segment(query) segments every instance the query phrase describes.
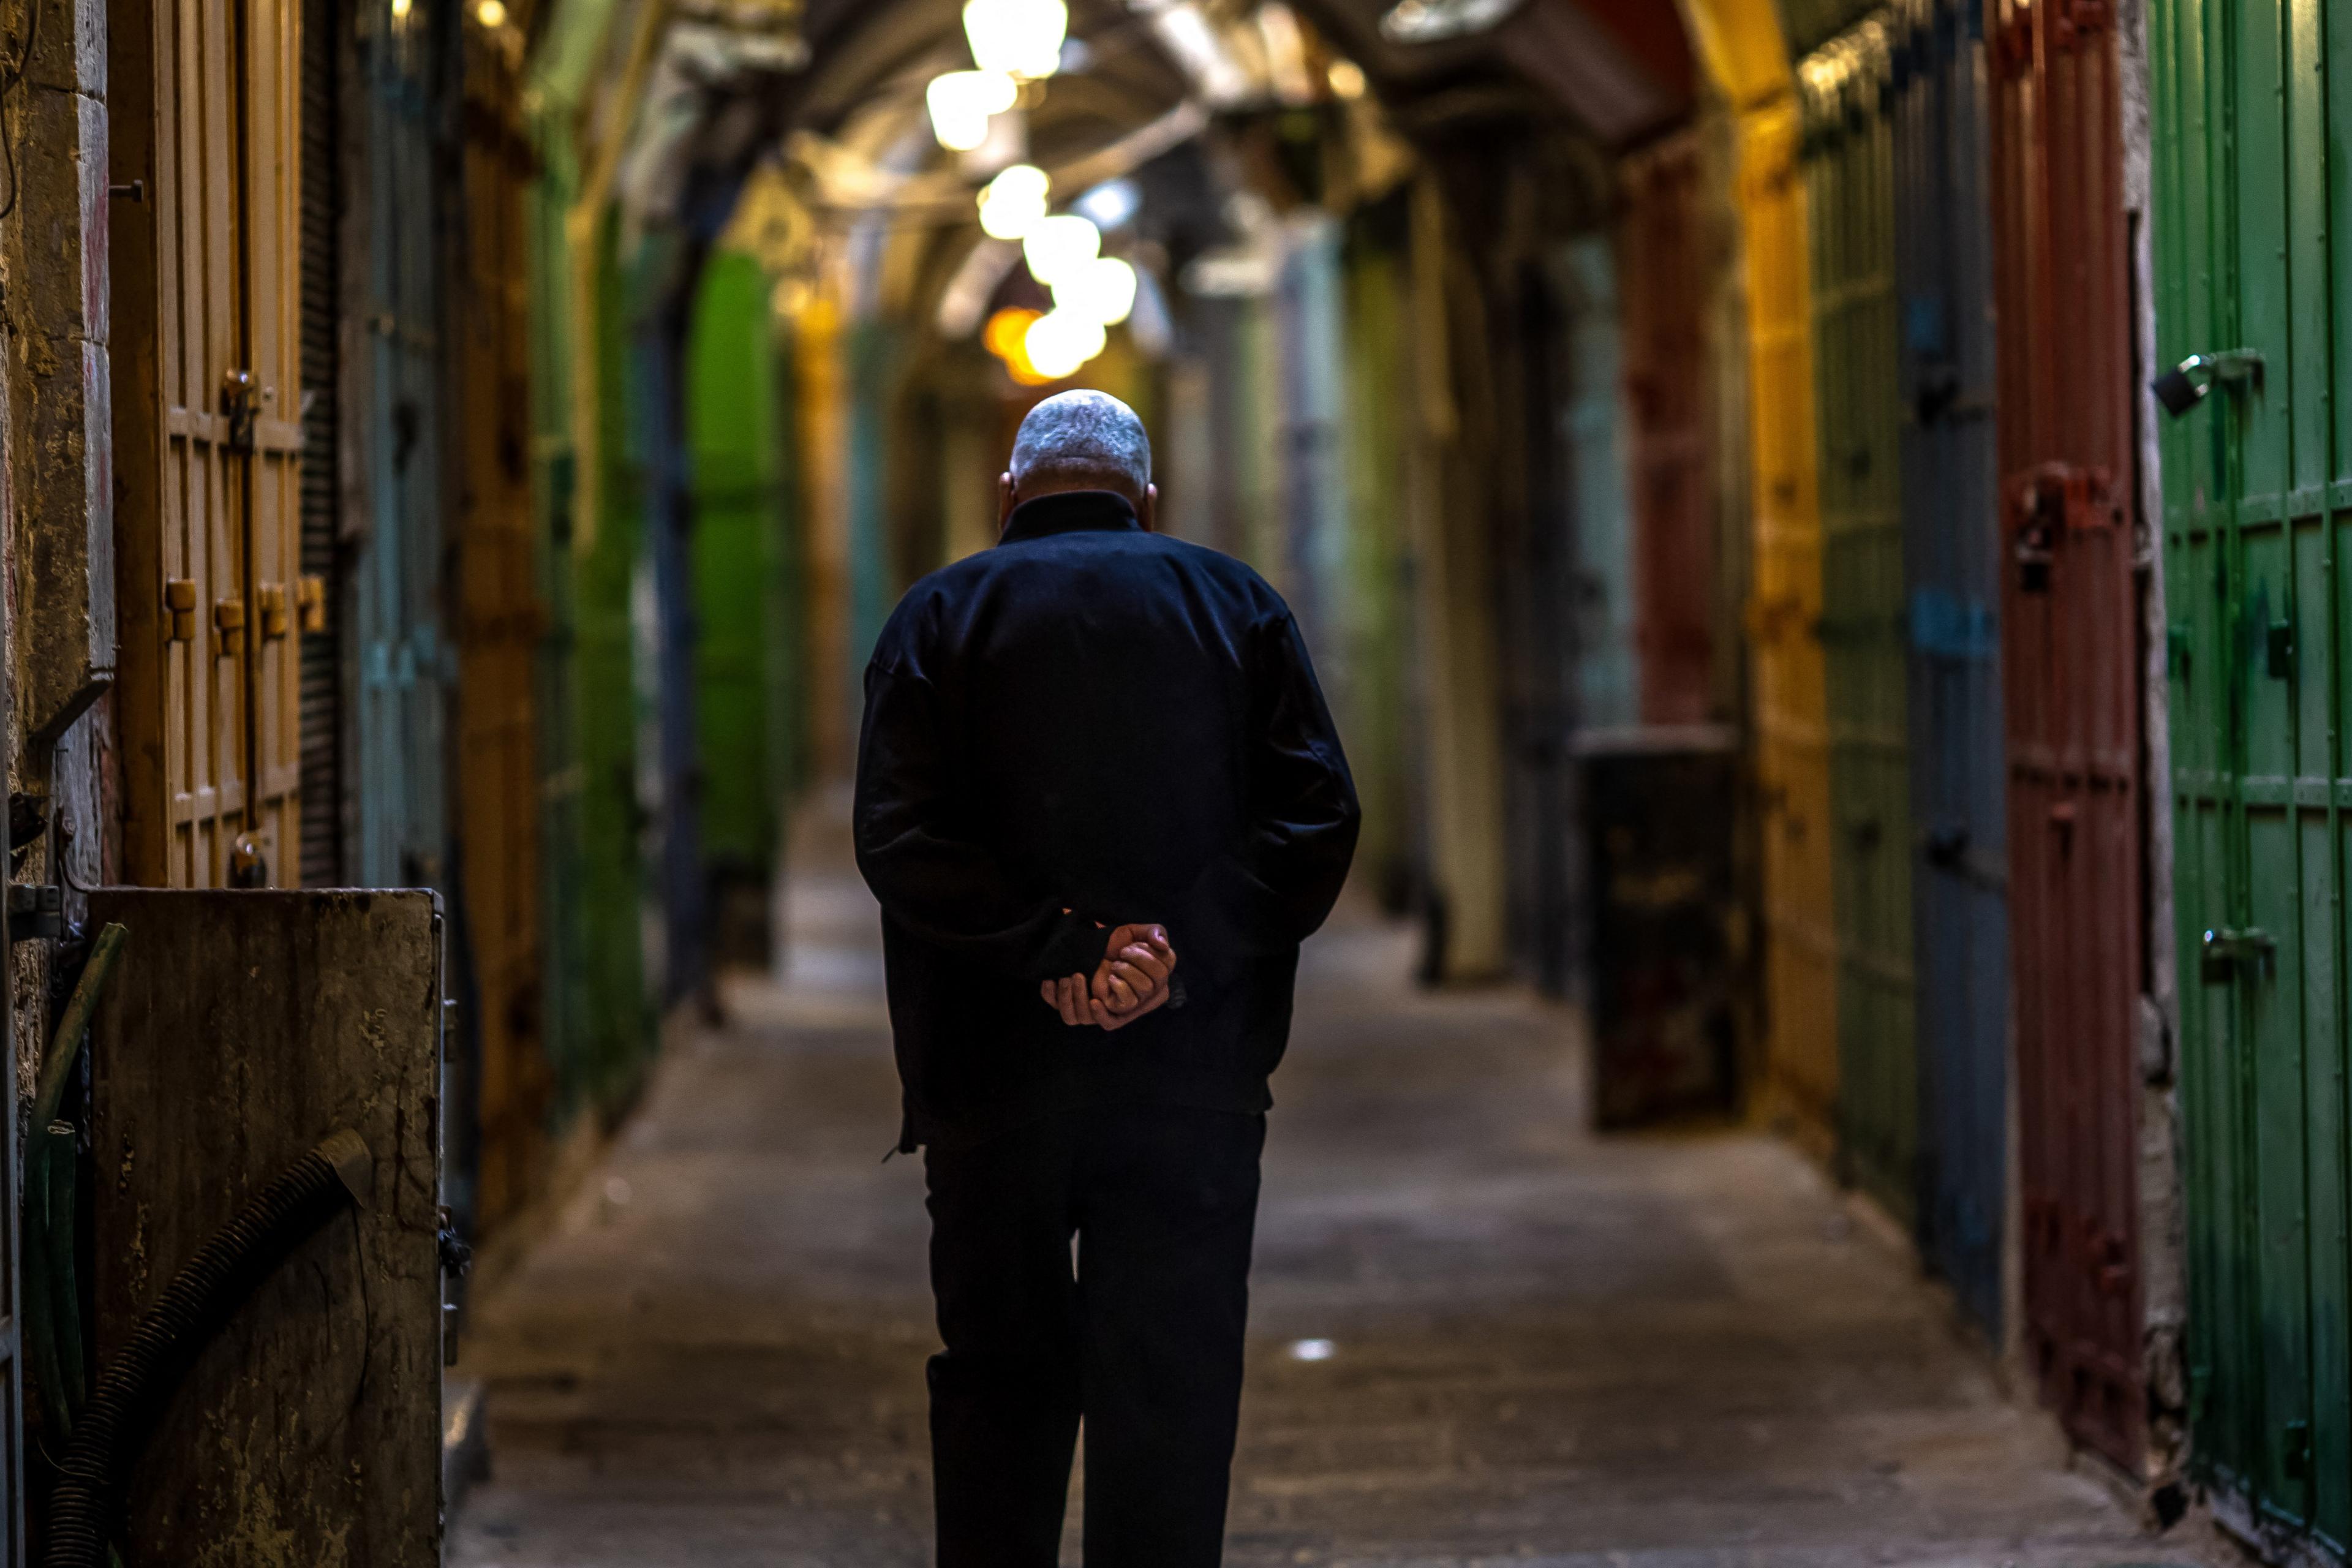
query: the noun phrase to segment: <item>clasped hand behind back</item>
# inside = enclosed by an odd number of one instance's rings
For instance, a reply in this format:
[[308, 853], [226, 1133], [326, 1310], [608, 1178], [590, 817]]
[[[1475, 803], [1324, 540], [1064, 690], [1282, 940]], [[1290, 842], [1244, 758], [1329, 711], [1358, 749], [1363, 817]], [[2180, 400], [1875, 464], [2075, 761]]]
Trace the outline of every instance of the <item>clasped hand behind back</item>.
[[1171, 994], [1169, 983], [1178, 958], [1162, 927], [1129, 922], [1108, 930], [1105, 957], [1091, 974], [1077, 973], [1041, 983], [1041, 997], [1046, 1005], [1057, 1012], [1066, 1025], [1115, 1030], [1125, 1027], [1165, 1005]]

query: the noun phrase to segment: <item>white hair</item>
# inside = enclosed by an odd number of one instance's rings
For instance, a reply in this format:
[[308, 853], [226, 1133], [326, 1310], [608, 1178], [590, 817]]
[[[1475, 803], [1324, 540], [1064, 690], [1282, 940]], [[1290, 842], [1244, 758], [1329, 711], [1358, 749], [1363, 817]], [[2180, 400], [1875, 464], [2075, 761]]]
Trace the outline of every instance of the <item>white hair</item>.
[[1010, 466], [1016, 488], [1032, 494], [1041, 489], [1104, 489], [1130, 493], [1139, 501], [1151, 481], [1151, 456], [1148, 435], [1139, 416], [1123, 401], [1095, 390], [1076, 390], [1051, 396], [1035, 405], [1022, 423], [1013, 445]]

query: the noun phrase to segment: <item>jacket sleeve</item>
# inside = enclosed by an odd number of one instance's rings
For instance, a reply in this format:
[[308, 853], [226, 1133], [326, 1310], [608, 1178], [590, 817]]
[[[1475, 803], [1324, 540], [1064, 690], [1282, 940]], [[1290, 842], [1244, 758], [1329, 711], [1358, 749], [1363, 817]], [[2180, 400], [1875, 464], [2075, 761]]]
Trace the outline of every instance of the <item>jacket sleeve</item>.
[[[1294, 948], [1318, 929], [1338, 900], [1350, 866], [1361, 821], [1358, 800], [1338, 734], [1314, 674], [1297, 621], [1286, 609], [1260, 630], [1253, 675], [1252, 731], [1247, 767], [1248, 823], [1243, 842], [1210, 867], [1204, 879], [1214, 915], [1242, 954], [1275, 953]], [[1172, 932], [1181, 952], [1183, 933]]]
[[866, 676], [866, 703], [859, 752], [854, 814], [855, 847], [859, 869], [888, 917], [919, 941], [969, 960], [1038, 981], [1092, 971], [1105, 954], [1105, 933], [1085, 914], [1065, 913], [1059, 899], [1023, 886], [992, 851], [964, 830], [956, 805], [934, 687], [921, 673], [885, 663], [879, 654]]

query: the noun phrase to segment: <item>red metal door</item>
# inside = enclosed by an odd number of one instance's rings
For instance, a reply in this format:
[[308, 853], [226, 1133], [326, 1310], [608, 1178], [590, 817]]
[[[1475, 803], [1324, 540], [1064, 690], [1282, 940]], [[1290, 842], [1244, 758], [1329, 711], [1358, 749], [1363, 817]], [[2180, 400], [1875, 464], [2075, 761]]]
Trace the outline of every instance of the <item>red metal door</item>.
[[1634, 549], [1634, 633], [1639, 652], [1641, 719], [1651, 724], [1696, 724], [1718, 716], [1712, 712], [1716, 570], [1712, 473], [1708, 449], [1710, 358], [1707, 341], [1710, 252], [1703, 208], [1705, 165], [1697, 131], [1685, 131], [1626, 159], [1622, 171], [1623, 215], [1619, 268]]
[[1992, 121], [2002, 533], [2010, 547], [2003, 609], [2014, 990], [2027, 1335], [2043, 1394], [2077, 1438], [2137, 1472], [2144, 1462], [2145, 1406], [2135, 1184], [2135, 1021], [2144, 977], [2138, 597], [2135, 575], [2132, 316], [2116, 37], [2100, 0], [1987, 0], [1997, 105]]

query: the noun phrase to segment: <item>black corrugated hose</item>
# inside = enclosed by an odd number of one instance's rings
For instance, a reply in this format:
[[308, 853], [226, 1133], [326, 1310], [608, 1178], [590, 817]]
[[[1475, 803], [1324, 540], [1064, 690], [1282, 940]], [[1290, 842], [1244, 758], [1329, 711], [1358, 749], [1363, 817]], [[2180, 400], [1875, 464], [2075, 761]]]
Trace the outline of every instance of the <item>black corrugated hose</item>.
[[109, 1531], [125, 1475], [161, 1411], [206, 1342], [287, 1256], [349, 1202], [364, 1202], [372, 1184], [373, 1161], [360, 1136], [345, 1129], [329, 1137], [261, 1189], [180, 1271], [99, 1376], [97, 1386], [76, 1424], [53, 1497], [43, 1568], [104, 1568]]

